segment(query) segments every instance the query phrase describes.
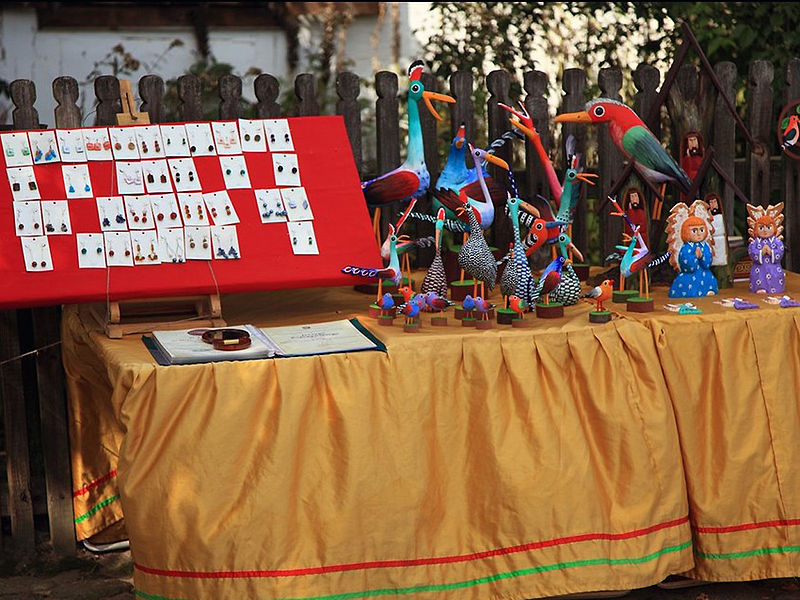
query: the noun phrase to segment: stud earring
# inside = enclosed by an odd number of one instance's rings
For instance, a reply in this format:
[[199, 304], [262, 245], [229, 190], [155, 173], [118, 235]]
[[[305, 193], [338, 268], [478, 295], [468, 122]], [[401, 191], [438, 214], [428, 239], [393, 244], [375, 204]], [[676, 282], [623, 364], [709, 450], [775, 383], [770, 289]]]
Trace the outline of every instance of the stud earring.
[[190, 237], [189, 240], [189, 244], [190, 248], [194, 249], [196, 245], [194, 239]]
[[10, 157], [14, 157], [15, 155], [15, 153], [12, 147], [9, 146], [6, 150], [6, 156]]
[[196, 146], [194, 145], [193, 144], [190, 148], [190, 151], [193, 155], [196, 151]]
[[33, 191], [37, 189], [37, 185], [35, 181], [29, 181], [28, 183], [29, 189]]
[[283, 166], [281, 165], [279, 165], [277, 170], [279, 171], [277, 172], [283, 172]]
[[203, 237], [202, 246], [204, 249], [208, 249], [208, 241], [205, 237], [204, 239]]
[[114, 149], [118, 151], [122, 149], [122, 146], [120, 142], [118, 140], [114, 145]]
[[127, 146], [129, 150], [134, 150], [136, 146], [135, 145], [133, 141], [129, 141], [128, 145]]

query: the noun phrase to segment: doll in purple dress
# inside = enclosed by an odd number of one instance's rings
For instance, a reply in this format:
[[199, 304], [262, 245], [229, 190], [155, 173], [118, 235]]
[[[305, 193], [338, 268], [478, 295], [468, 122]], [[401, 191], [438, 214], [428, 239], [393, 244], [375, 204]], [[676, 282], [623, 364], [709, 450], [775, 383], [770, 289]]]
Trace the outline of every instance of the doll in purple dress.
[[783, 202], [777, 205], [764, 207], [747, 205], [748, 216], [747, 221], [748, 225], [749, 243], [748, 250], [752, 263], [750, 274], [750, 291], [760, 293], [781, 293], [785, 291], [785, 277], [780, 264], [784, 253], [783, 234]]

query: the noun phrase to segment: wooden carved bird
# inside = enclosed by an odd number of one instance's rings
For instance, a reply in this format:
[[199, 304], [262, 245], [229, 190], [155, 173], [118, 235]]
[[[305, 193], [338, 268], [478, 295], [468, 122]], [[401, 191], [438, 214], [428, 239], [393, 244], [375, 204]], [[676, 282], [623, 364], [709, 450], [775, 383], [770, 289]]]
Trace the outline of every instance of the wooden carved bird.
[[549, 294], [555, 290], [561, 281], [562, 271], [564, 264], [570, 260], [558, 255], [550, 264], [541, 275], [535, 290], [535, 299], [544, 298], [544, 303], [549, 304]]
[[444, 225], [445, 213], [444, 208], [439, 208], [437, 215], [435, 238], [435, 253], [434, 258], [426, 273], [419, 290], [423, 293], [433, 292], [442, 297], [446, 296], [448, 292], [447, 278], [441, 254], [442, 229]]
[[612, 297], [613, 289], [613, 282], [607, 278], [600, 285], [595, 287], [587, 293], [584, 297], [593, 299], [596, 304], [595, 312], [602, 312], [604, 309], [604, 302], [608, 300]]
[[513, 311], [518, 314], [521, 319], [524, 314], [530, 307], [528, 303], [523, 299], [515, 295], [511, 295], [509, 298], [509, 308]]
[[497, 276], [497, 267], [495, 259], [489, 248], [477, 219], [477, 210], [468, 203], [464, 203], [461, 207], [461, 212], [466, 213], [470, 227], [469, 236], [463, 244], [458, 256], [458, 264], [474, 281], [473, 295], [477, 295], [478, 282], [481, 282], [481, 295], [485, 295], [485, 286], [491, 291], [494, 287]]
[[501, 292], [506, 296], [515, 295], [523, 299], [530, 305], [534, 287], [534, 282], [520, 236], [519, 217], [518, 219], [520, 198], [509, 198], [506, 202], [512, 226], [513, 235], [512, 239], [513, 245], [512, 256], [504, 271], [501, 281]]
[[374, 278], [379, 278], [378, 291], [376, 302], [380, 300], [383, 294], [382, 289], [383, 280], [390, 280], [394, 282], [396, 286], [399, 286], [402, 280], [402, 275], [399, 257], [396, 249], [398, 241], [401, 241], [408, 236], [397, 236], [393, 225], [389, 224], [389, 231], [390, 257], [387, 267], [379, 268], [361, 267], [348, 265], [340, 269], [342, 273], [353, 276], [373, 279]]
[[557, 115], [554, 122], [576, 122], [593, 124], [608, 123], [610, 138], [627, 158], [633, 161], [635, 167], [641, 176], [655, 185], [673, 181], [686, 193], [690, 190], [692, 183], [688, 176], [662, 146], [658, 140], [631, 108], [616, 100], [601, 98], [587, 102], [584, 111]]
[[430, 312], [442, 312], [455, 305], [455, 303], [448, 299], [439, 295], [436, 292], [430, 291], [423, 295], [425, 299], [426, 307]]
[[488, 319], [488, 312], [495, 307], [495, 305], [487, 302], [486, 300], [479, 296], [474, 299], [475, 301], [475, 310], [479, 313], [481, 321]]
[[419, 315], [421, 309], [418, 303], [412, 301], [404, 304], [399, 307], [400, 311], [405, 317], [405, 324], [412, 324]]
[[425, 163], [423, 141], [418, 105], [419, 100], [423, 100], [431, 114], [438, 120], [442, 119], [432, 105], [431, 100], [438, 100], [452, 103], [456, 100], [447, 95], [426, 91], [420, 79], [424, 68], [424, 63], [418, 59], [412, 63], [408, 71], [410, 82], [408, 93], [408, 142], [406, 160], [401, 166], [376, 178], [362, 183], [362, 189], [368, 206], [376, 208], [373, 224], [376, 234], [376, 238], [380, 239], [379, 232], [380, 208], [394, 202], [405, 202], [425, 194], [429, 188], [430, 176]]
[[[574, 270], [571, 260], [565, 260], [561, 273], [561, 279], [557, 287], [551, 294], [552, 299], [565, 305], [570, 306], [575, 304], [580, 300], [582, 292], [582, 288], [580, 280]], [[579, 261], [583, 261], [583, 256], [575, 246], [566, 232], [562, 232], [559, 236], [556, 243], [559, 254], [565, 259], [569, 259], [570, 253], [576, 257]]]

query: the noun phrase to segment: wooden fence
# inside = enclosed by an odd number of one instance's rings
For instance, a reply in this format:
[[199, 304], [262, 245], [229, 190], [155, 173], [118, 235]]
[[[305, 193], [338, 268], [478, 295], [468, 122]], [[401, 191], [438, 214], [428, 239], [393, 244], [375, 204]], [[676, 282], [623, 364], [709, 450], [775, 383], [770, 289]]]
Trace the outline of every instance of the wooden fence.
[[[8, 490], [0, 490], [5, 524], [11, 535], [0, 536], [3, 547], [22, 553], [33, 550], [35, 543], [34, 515], [48, 517], [51, 544], [59, 554], [71, 554], [75, 549], [64, 379], [60, 357], [60, 307], [0, 312], [0, 371]], [[777, 152], [774, 129], [781, 106], [800, 97], [800, 59], [791, 59], [785, 67], [785, 83], [778, 94], [773, 94], [774, 67], [766, 61], [754, 61], [747, 74], [746, 122], [753, 136], [770, 151], [760, 155], [747, 148], [736, 157], [737, 139], [733, 119], [718, 96], [715, 100], [714, 120], [708, 141], [714, 146], [716, 159], [729, 173], [742, 171], [738, 185], [756, 203], [768, 201], [770, 193], [786, 202], [787, 267], [795, 271], [800, 265], [800, 255], [794, 251], [794, 242], [800, 239], [800, 219], [797, 214], [800, 195], [800, 162], [774, 156]], [[449, 79], [449, 92], [457, 101], [449, 107], [452, 132], [464, 121], [470, 139], [480, 119], [487, 119], [490, 140], [509, 130], [508, 115], [496, 103], [512, 103], [509, 73], [497, 69], [477, 83], [469, 72], [457, 72]], [[375, 75], [376, 106], [377, 172], [384, 172], [400, 164], [405, 142], [400, 137], [400, 81], [394, 73], [380, 72]], [[632, 73], [635, 96], [621, 98], [625, 74], [615, 69], [602, 69], [596, 79], [601, 96], [625, 100], [641, 115], [646, 115], [656, 98], [662, 75], [652, 66], [642, 65]], [[588, 139], [596, 139], [598, 161], [587, 168], [600, 174], [599, 183], [590, 193], [595, 200], [603, 198], [624, 166], [620, 156], [604, 129], [595, 133], [578, 124], [565, 124], [563, 133], [576, 135], [578, 152], [586, 153]], [[374, 175], [363, 172], [359, 77], [346, 71], [336, 78], [337, 114], [342, 114], [361, 176]], [[534, 119], [545, 147], [551, 150], [554, 138], [549, 116], [547, 74], [529, 70], [523, 75], [524, 104]], [[51, 86], [56, 103], [54, 126], [68, 128], [83, 126], [83, 116], [77, 105], [79, 84], [71, 77], [58, 77]], [[35, 108], [36, 90], [32, 81], [17, 80], [9, 86], [14, 107], [12, 129], [39, 128], [41, 120]], [[95, 80], [96, 125], [113, 125], [121, 108], [118, 79], [103, 75]], [[256, 101], [253, 117], [270, 118], [282, 116], [279, 102], [280, 88], [278, 79], [264, 73], [254, 80]], [[200, 80], [187, 74], [176, 81], [181, 121], [203, 121]], [[563, 95], [559, 113], [583, 109], [590, 81], [584, 69], [566, 69], [562, 81]], [[153, 123], [165, 122], [164, 81], [156, 75], [147, 75], [138, 82], [141, 110], [149, 112]], [[547, 194], [544, 171], [529, 143], [523, 165], [516, 165], [522, 195]], [[243, 115], [241, 78], [227, 75], [219, 79], [219, 119], [235, 119]], [[295, 78], [295, 108], [292, 116], [311, 116], [319, 113], [314, 76], [304, 73]], [[434, 182], [440, 170], [436, 124], [427, 111], [421, 111], [426, 160]], [[599, 250], [603, 257], [621, 237], [620, 219], [608, 216], [608, 207], [599, 218]], [[677, 77], [677, 92], [689, 103], [698, 87], [698, 70], [684, 66]], [[580, 249], [589, 249], [587, 202], [581, 203], [575, 219], [573, 239]], [[720, 63], [714, 68], [731, 98], [738, 73], [733, 63]], [[498, 218], [489, 235], [497, 247], [504, 247], [511, 235], [507, 219]], [[733, 222], [734, 196], [727, 186], [722, 190], [729, 232]], [[487, 107], [474, 106], [475, 84], [486, 85]], [[428, 73], [422, 77], [427, 90], [445, 91]], [[432, 259], [432, 250], [421, 250], [417, 260], [423, 266]], [[29, 431], [38, 451], [32, 474]], [[419, 224], [418, 234], [432, 234], [431, 225]], [[648, 124], [657, 135], [663, 127], [659, 119]], [[498, 154], [509, 161], [512, 154], [506, 146]], [[493, 172], [502, 183], [508, 180], [506, 172]], [[423, 211], [430, 209], [430, 198], [418, 207]], [[394, 218], [393, 211], [384, 211], [385, 222]], [[563, 165], [563, 149], [553, 153]], [[41, 349], [20, 360], [19, 354]]]

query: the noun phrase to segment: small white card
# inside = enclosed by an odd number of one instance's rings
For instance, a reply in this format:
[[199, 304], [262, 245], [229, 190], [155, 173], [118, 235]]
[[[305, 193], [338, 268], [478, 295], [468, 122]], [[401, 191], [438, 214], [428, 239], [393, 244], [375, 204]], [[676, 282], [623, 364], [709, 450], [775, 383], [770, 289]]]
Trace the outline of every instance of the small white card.
[[200, 191], [202, 189], [194, 163], [191, 158], [168, 159], [169, 167], [174, 185], [176, 191], [181, 192]]
[[273, 154], [272, 156], [275, 181], [276, 185], [281, 186], [300, 186], [301, 184], [298, 163], [296, 154]]
[[240, 222], [227, 191], [216, 192], [203, 194], [204, 200], [209, 213], [211, 214], [212, 220], [215, 225], [232, 225]]
[[126, 231], [109, 231], [104, 233], [104, 239], [106, 255], [106, 261], [108, 266], [133, 266], [133, 254], [130, 233]]
[[82, 130], [78, 129], [57, 129], [56, 134], [60, 155], [63, 162], [83, 162], [87, 160]]
[[40, 198], [40, 194], [34, 172], [33, 167], [26, 166], [24, 167], [13, 167], [7, 169], [7, 178], [12, 191], [13, 201], [35, 200]]
[[262, 223], [286, 222], [287, 218], [287, 212], [284, 206], [280, 191], [277, 189], [258, 189], [254, 190], [260, 216]]
[[84, 198], [88, 198], [93, 196], [93, 190], [88, 165], [86, 164], [76, 164], [72, 165], [62, 165], [62, 173], [67, 199]]
[[294, 148], [293, 141], [287, 120], [283, 119], [268, 119], [263, 121], [267, 142], [271, 152], [293, 152]]
[[76, 235], [78, 258], [78, 263], [80, 268], [106, 268], [105, 258], [104, 233], [79, 233]]
[[29, 131], [28, 135], [32, 152], [34, 164], [44, 164], [60, 162], [60, 157], [58, 153], [58, 146], [56, 140], [55, 132], [51, 130], [43, 130], [41, 131]]
[[86, 156], [88, 160], [112, 160], [113, 156], [111, 150], [111, 144], [108, 129], [104, 128], [95, 128], [83, 130], [84, 145], [86, 152]]
[[125, 196], [124, 200], [126, 211], [126, 217], [130, 230], [144, 230], [153, 229], [155, 221], [153, 215], [149, 196], [145, 195], [138, 195], [136, 196]]
[[240, 136], [241, 148], [243, 152], [266, 152], [266, 142], [264, 129], [262, 120], [257, 120], [239, 119], [238, 123]]
[[191, 155], [195, 156], [214, 155], [216, 154], [215, 146], [210, 124], [208, 123], [186, 123], [185, 127]]
[[161, 263], [160, 250], [157, 234], [155, 230], [149, 230], [145, 231], [131, 231], [130, 234], [133, 253], [134, 265], [153, 265]]
[[162, 263], [182, 263], [186, 261], [184, 231], [182, 228], [171, 228], [167, 229], [159, 230], [158, 235], [161, 258]]
[[53, 270], [53, 266], [51, 254], [49, 246], [49, 240], [44, 236], [26, 237], [20, 238], [26, 270], [30, 272], [48, 271]]
[[216, 226], [211, 228], [211, 235], [213, 242], [213, 253], [215, 259], [240, 259], [240, 249], [237, 236], [236, 227], [232, 225], [226, 226]]
[[247, 166], [246, 162], [242, 154], [230, 156], [220, 156], [219, 158], [225, 184], [227, 189], [247, 189], [251, 187]]
[[36, 201], [13, 202], [15, 229], [17, 236], [39, 236], [44, 235], [45, 231], [42, 225], [42, 215], [40, 202]]
[[156, 226], [159, 231], [171, 228], [181, 227], [182, 223], [180, 215], [180, 210], [175, 195], [171, 193], [166, 194], [157, 194], [149, 196], [151, 206], [155, 221]]
[[138, 160], [140, 157], [138, 150], [135, 127], [111, 127], [109, 131], [112, 145], [112, 149], [115, 160]]
[[212, 251], [210, 239], [210, 227], [187, 227], [185, 229], [185, 255], [187, 260], [210, 260], [212, 257]]
[[41, 203], [42, 215], [45, 234], [50, 235], [70, 235], [72, 234], [68, 203], [66, 200], [60, 201], [44, 201]]
[[128, 227], [126, 212], [122, 196], [114, 196], [112, 197], [97, 197], [96, 201], [101, 231], [127, 231]]
[[237, 125], [235, 122], [212, 122], [212, 128], [213, 132], [218, 154], [223, 155], [242, 154], [242, 149], [240, 143]]
[[164, 144], [165, 153], [167, 157], [186, 157], [190, 156], [189, 144], [187, 136], [185, 125], [160, 125], [161, 134]]
[[178, 193], [178, 200], [182, 218], [186, 227], [190, 226], [201, 227], [210, 225], [209, 219], [204, 202], [203, 194], [198, 191], [193, 193]]
[[139, 194], [144, 193], [143, 177], [141, 163], [137, 161], [121, 161], [117, 160], [115, 165], [117, 184], [117, 192], [120, 194]]
[[293, 253], [299, 255], [317, 255], [319, 252], [313, 227], [313, 222], [308, 221], [287, 222], [288, 231]]
[[306, 192], [303, 187], [293, 187], [289, 188], [283, 188], [279, 190], [290, 221], [300, 221], [313, 220], [313, 216]]
[[148, 193], [163, 193], [172, 191], [172, 185], [168, 171], [167, 162], [164, 158], [163, 160], [141, 161], [141, 165], [144, 183]]
[[1, 142], [6, 165], [8, 167], [31, 165], [34, 163], [33, 158], [27, 134], [24, 132], [8, 133], [0, 134], [0, 142]]
[[159, 125], [146, 125], [144, 126], [135, 127], [135, 131], [136, 135], [139, 154], [142, 159], [149, 159], [160, 158], [165, 156], [164, 146], [160, 131]]

